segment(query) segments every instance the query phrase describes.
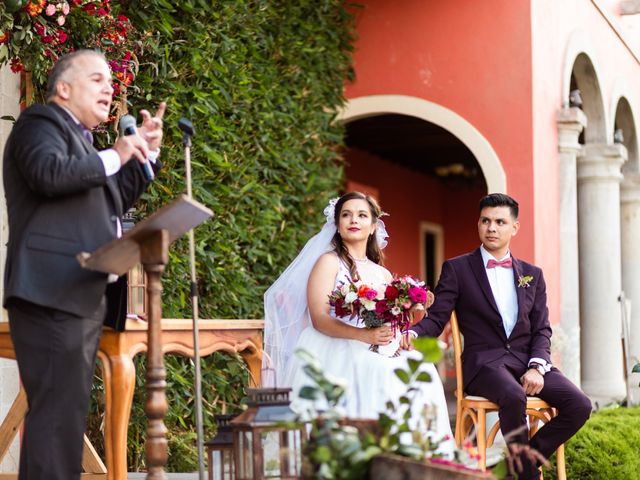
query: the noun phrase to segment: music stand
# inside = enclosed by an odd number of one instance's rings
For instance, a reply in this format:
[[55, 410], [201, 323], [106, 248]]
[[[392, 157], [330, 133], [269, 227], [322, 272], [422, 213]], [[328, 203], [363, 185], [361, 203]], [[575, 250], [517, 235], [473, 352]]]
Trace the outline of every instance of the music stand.
[[166, 374], [164, 366], [161, 338], [162, 334], [161, 325], [161, 276], [168, 261], [168, 248], [171, 243], [212, 216], [212, 211], [200, 203], [182, 195], [139, 223], [121, 237], [102, 246], [92, 253], [81, 252], [77, 258], [83, 268], [108, 273], [123, 275], [138, 263], [142, 263], [147, 277], [146, 291], [149, 305], [148, 318], [148, 338], [145, 413], [148, 419], [147, 436], [145, 446], [147, 470], [147, 480], [165, 480], [164, 467], [167, 461], [168, 451], [165, 426], [163, 420], [168, 408], [165, 392], [166, 386]]

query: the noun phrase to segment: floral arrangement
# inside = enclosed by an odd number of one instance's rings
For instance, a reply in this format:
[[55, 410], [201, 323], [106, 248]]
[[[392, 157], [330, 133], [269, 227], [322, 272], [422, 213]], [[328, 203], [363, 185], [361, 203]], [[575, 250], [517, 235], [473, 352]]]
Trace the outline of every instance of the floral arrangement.
[[[358, 316], [366, 328], [376, 328], [388, 323], [394, 332], [405, 333], [413, 324], [412, 308], [417, 304], [421, 304], [428, 308], [433, 301], [433, 295], [425, 283], [410, 276], [396, 276], [389, 284], [380, 289], [376, 289], [364, 283], [356, 283], [349, 281], [338, 286], [329, 296], [329, 304], [334, 308], [336, 316], [354, 318]], [[377, 346], [371, 346], [372, 351], [377, 351]]]
[[[133, 83], [138, 67], [136, 59], [142, 44], [141, 39], [126, 16], [115, 13], [109, 0], [7, 0], [0, 7], [0, 65], [9, 64], [13, 73], [26, 72], [30, 73], [35, 87], [43, 87], [52, 66], [61, 55], [82, 48], [95, 48], [105, 53], [114, 76], [114, 109], [123, 108], [127, 90]], [[116, 111], [111, 120], [116, 119]]]
[[533, 280], [533, 276], [529, 275], [524, 276], [520, 275], [518, 278], [518, 287], [521, 288], [529, 288], [530, 284]]

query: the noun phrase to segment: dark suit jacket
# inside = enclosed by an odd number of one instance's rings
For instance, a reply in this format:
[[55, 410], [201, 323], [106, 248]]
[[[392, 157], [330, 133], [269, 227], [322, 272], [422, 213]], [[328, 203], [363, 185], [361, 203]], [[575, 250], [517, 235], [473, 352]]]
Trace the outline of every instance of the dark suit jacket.
[[[482, 365], [492, 362], [498, 361], [506, 355], [514, 355], [526, 367], [530, 358], [537, 357], [550, 362], [550, 347], [551, 329], [549, 324], [545, 282], [540, 268], [512, 257], [513, 263], [514, 283], [516, 287], [518, 306], [517, 323], [508, 339], [504, 330], [502, 319], [493, 296], [483, 263], [481, 252], [479, 248], [472, 252], [449, 260], [444, 263], [438, 284], [434, 292], [435, 301], [428, 311], [428, 316], [412, 329], [420, 335], [438, 336], [449, 321], [452, 311], [456, 312], [461, 332], [464, 336], [464, 350], [462, 355], [464, 383], [466, 387], [475, 376]], [[518, 285], [518, 279], [525, 276], [533, 277], [528, 287]]]
[[8, 139], [4, 152], [3, 177], [8, 212], [9, 236], [5, 274], [4, 306], [14, 296], [36, 304], [61, 310], [81, 316], [88, 316], [95, 312], [105, 292], [108, 275], [82, 269], [75, 257], [81, 251], [90, 252], [116, 237], [116, 221], [145, 190], [147, 183], [137, 162], [128, 162], [117, 174], [107, 177], [97, 151], [83, 136], [80, 129], [66, 112], [55, 104], [30, 106], [19, 117]]

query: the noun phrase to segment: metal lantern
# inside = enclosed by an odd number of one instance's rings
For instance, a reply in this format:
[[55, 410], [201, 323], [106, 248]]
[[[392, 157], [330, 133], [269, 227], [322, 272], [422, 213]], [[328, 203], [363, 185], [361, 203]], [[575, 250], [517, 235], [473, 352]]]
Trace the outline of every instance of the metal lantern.
[[296, 416], [290, 407], [289, 394], [291, 389], [268, 388], [270, 389], [248, 389], [248, 409], [232, 420], [236, 480], [291, 479], [300, 478], [302, 442], [305, 434], [304, 426], [296, 421]]
[[216, 415], [215, 418], [217, 425], [217, 435], [204, 444], [207, 448], [208, 460], [208, 466], [209, 480], [234, 480], [233, 437], [232, 429], [230, 422], [234, 415]]

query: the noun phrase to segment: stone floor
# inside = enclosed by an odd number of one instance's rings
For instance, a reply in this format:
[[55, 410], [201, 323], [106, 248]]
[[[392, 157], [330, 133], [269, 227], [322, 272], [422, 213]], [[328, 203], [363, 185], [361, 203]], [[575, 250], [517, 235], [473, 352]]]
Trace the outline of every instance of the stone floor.
[[[198, 480], [198, 473], [197, 472], [193, 473], [169, 473], [165, 474], [167, 480]], [[146, 473], [142, 472], [137, 473], [129, 472], [128, 475], [127, 480], [146, 480]], [[205, 479], [208, 477], [205, 471]]]

